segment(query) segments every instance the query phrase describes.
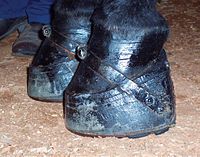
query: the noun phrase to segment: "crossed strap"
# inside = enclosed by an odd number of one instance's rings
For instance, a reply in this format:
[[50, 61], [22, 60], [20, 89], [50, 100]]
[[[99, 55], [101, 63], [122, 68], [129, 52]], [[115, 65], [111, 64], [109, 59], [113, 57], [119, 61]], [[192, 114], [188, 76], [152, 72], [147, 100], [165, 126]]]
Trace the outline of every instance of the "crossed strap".
[[[139, 85], [133, 81], [135, 80], [143, 75], [147, 72], [152, 68], [152, 64], [155, 64], [158, 60], [159, 59], [155, 59], [151, 61], [150, 61], [146, 67], [140, 75], [136, 77], [132, 77], [128, 76], [112, 65], [104, 61], [100, 58], [93, 52], [91, 50], [87, 50], [87, 47], [80, 43], [78, 43], [74, 41], [78, 46], [76, 47], [76, 51], [75, 53], [70, 51], [70, 50], [59, 44], [50, 39], [52, 32], [56, 33], [56, 34], [65, 38], [67, 38], [66, 36], [54, 29], [51, 29], [51, 27], [47, 25], [46, 25], [42, 28], [44, 36], [52, 43], [57, 47], [67, 53], [67, 55], [70, 60], [77, 59], [81, 62], [84, 62], [88, 67], [91, 70], [100, 77], [107, 82], [113, 87], [115, 87], [122, 92], [135, 97], [138, 101], [143, 102], [140, 104], [145, 104], [145, 106], [149, 108], [149, 110], [153, 111], [158, 114], [163, 113], [161, 112], [165, 109], [161, 107], [160, 111], [156, 111], [155, 109], [156, 103], [160, 102], [160, 98], [156, 95], [150, 91], [145, 86]], [[91, 55], [101, 63], [101, 66], [105, 66], [112, 69], [112, 72], [121, 77], [124, 78], [120, 83], [112, 79], [112, 80], [106, 76], [99, 72], [95, 70], [89, 65], [85, 62], [85, 59], [90, 55]], [[160, 74], [160, 76], [165, 76], [166, 72], [167, 71], [165, 71]], [[165, 93], [162, 93], [164, 97], [168, 96], [163, 94]], [[126, 86], [127, 82], [129, 82], [128, 85], [130, 86]], [[161, 77], [161, 79], [166, 79], [163, 77]]]
[[[68, 60], [73, 60], [77, 57], [75, 57], [75, 53], [71, 51], [67, 48], [57, 43], [50, 38], [52, 34], [53, 33], [66, 39], [68, 38], [63, 34], [54, 29], [50, 28], [52, 27], [48, 25], [44, 25], [42, 28], [43, 34], [46, 38], [48, 40], [56, 46], [59, 50], [63, 51], [68, 55], [66, 56], [70, 59]], [[79, 43], [76, 42], [72, 40], [71, 41], [78, 45]]]
[[[161, 99], [167, 99], [168, 95], [165, 93], [161, 93], [161, 97], [152, 93], [149, 89], [144, 86], [135, 83], [135, 80], [140, 77], [141, 77], [152, 68], [152, 64], [154, 64], [160, 59], [155, 59], [149, 62], [149, 63], [140, 75], [136, 77], [132, 77], [128, 76], [112, 65], [106, 62], [106, 63], [93, 52], [89, 50], [88, 53], [89, 54], [84, 55], [87, 56], [91, 55], [101, 63], [101, 66], [105, 66], [111, 70], [112, 70], [113, 75], [122, 77], [123, 79], [120, 83], [115, 81], [115, 80], [108, 78], [108, 76], [106, 76], [99, 71], [97, 71], [94, 69], [84, 61], [84, 59], [81, 61], [83, 62], [87, 65], [90, 70], [91, 70], [100, 77], [111, 85], [111, 87], [115, 87], [116, 88], [123, 93], [124, 93], [132, 97], [136, 97], [134, 98], [142, 103], [141, 104], [145, 105], [149, 110], [154, 112], [159, 115], [162, 114], [165, 109], [166, 106], [162, 105], [163, 106], [157, 106], [158, 104], [162, 104], [161, 101]], [[164, 71], [158, 74], [161, 80], [164, 80], [166, 75], [166, 71]], [[163, 52], [160, 52], [160, 56], [161, 54]], [[143, 84], [146, 82], [142, 83]]]

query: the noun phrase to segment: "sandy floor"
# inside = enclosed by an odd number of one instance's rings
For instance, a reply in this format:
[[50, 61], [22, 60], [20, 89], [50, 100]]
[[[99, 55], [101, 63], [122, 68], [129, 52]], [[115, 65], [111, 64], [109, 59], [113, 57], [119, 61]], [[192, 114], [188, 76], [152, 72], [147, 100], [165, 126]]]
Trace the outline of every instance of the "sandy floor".
[[113, 157], [117, 156], [121, 157], [142, 156], [165, 156], [176, 157], [200, 156], [200, 66], [200, 0], [193, 0], [189, 1], [185, 0], [180, 1], [174, 0], [164, 0], [158, 7], [159, 9], [168, 20], [171, 27], [171, 34], [169, 40], [165, 45], [172, 70], [172, 77], [174, 82], [176, 95], [177, 108], [177, 125], [164, 134], [158, 136], [152, 135], [138, 139], [96, 138], [82, 137], [69, 132], [65, 128], [63, 118], [62, 104], [58, 103], [47, 103], [35, 101], [28, 97], [26, 93], [26, 69], [32, 59], [11, 57], [11, 45], [15, 39], [16, 33], [0, 42], [0, 133], [0, 156], [69, 156], [67, 157], [84, 156]]

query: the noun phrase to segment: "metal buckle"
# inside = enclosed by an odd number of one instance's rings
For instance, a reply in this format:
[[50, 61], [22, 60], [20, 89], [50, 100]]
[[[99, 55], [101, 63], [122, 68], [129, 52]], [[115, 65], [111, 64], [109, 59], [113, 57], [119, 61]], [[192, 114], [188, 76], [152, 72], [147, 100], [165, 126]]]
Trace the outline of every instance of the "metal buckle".
[[50, 25], [45, 25], [42, 27], [43, 35], [48, 38], [51, 36], [52, 30]]
[[80, 45], [76, 47], [76, 53], [77, 57], [81, 60], [84, 60], [87, 56], [87, 50], [86, 46], [82, 45]]

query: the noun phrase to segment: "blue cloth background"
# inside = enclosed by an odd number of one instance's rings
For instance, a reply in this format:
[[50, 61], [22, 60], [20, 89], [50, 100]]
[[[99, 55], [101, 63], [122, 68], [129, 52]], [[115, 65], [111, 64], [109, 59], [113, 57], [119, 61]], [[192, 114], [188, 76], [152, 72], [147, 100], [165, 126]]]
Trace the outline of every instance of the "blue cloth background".
[[0, 18], [3, 19], [13, 18], [23, 16], [28, 16], [28, 21], [31, 22], [38, 22], [46, 24], [49, 24], [50, 22], [50, 11], [54, 0], [0, 0]]

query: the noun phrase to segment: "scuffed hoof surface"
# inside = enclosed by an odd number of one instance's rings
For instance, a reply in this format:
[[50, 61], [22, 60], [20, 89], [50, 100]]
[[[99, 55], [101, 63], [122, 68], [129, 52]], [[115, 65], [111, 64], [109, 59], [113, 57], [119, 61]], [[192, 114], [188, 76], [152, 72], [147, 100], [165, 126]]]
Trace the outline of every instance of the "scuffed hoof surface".
[[44, 101], [62, 102], [63, 100], [63, 92], [67, 86], [71, 79], [78, 64], [75, 60], [73, 60], [69, 62], [66, 61], [66, 58], [62, 58], [64, 59], [58, 63], [53, 64], [46, 66], [40, 66], [36, 67], [30, 66], [28, 69], [28, 95], [32, 98], [37, 100]]
[[[117, 83], [116, 87], [113, 87], [104, 91], [94, 93], [84, 92], [77, 94], [70, 93], [66, 88], [65, 97], [65, 117], [66, 127], [71, 131], [79, 134], [91, 136], [104, 136], [127, 137], [132, 138], [145, 136], [153, 133], [157, 135], [163, 133], [175, 124], [175, 102], [173, 90], [173, 86], [170, 75], [169, 65], [163, 50], [158, 59], [147, 65], [148, 69], [143, 74], [136, 78], [130, 78], [118, 79], [123, 81]], [[117, 73], [117, 71], [113, 71], [116, 77], [121, 77]]]
[[162, 133], [166, 131], [175, 124], [175, 116], [167, 108], [161, 113], [154, 111], [138, 100], [135, 97], [129, 96], [125, 93], [123, 93], [117, 89], [110, 90], [112, 91], [99, 94], [88, 95], [84, 95], [73, 97], [69, 97], [70, 105], [66, 105], [65, 115], [67, 116], [66, 121], [66, 127], [71, 131], [80, 134], [92, 136], [107, 136], [126, 137], [133, 138], [142, 137], [153, 133], [157, 135]]

